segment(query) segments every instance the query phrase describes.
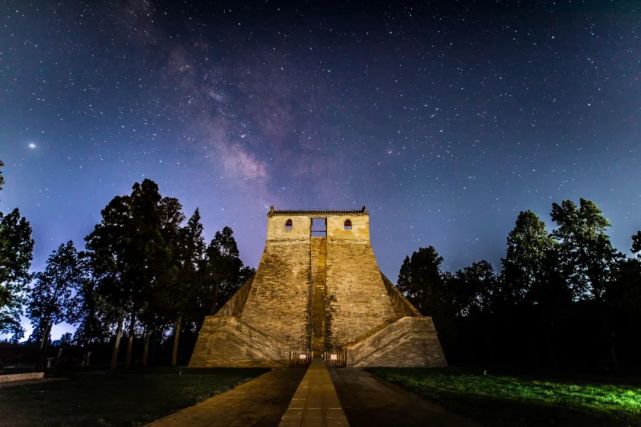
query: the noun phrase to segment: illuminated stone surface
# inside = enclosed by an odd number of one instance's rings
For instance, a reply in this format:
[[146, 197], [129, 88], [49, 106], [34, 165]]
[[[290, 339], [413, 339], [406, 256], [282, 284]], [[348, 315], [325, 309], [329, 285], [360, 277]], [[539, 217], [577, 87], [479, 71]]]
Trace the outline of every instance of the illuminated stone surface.
[[[289, 364], [290, 352], [308, 352], [318, 356], [327, 350], [347, 352], [347, 366], [445, 366], [446, 362], [431, 318], [422, 316], [380, 272], [370, 241], [369, 215], [365, 208], [355, 211], [279, 211], [271, 209], [268, 214], [266, 245], [257, 272], [216, 315], [206, 317], [190, 362], [190, 367], [261, 366], [283, 366]], [[319, 221], [326, 226], [324, 232], [312, 232]]]

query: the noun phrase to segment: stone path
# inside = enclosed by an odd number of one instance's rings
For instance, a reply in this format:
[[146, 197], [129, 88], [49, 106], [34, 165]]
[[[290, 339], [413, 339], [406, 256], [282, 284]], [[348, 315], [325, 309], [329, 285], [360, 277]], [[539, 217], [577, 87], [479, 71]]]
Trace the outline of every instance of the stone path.
[[150, 425], [159, 427], [182, 426], [198, 427], [211, 426], [231, 427], [236, 426], [259, 426], [272, 427], [278, 425], [280, 418], [285, 411], [305, 372], [304, 368], [291, 368], [289, 369], [275, 369], [228, 391], [214, 396], [195, 405], [181, 410], [158, 420]]
[[470, 427], [478, 425], [467, 418], [448, 412], [442, 407], [423, 399], [412, 393], [360, 369], [343, 368], [345, 369], [331, 369], [331, 375], [342, 406], [351, 427], [402, 426], [410, 427], [441, 426], [447, 427], [452, 426]]
[[360, 369], [345, 368], [329, 370], [321, 359], [315, 359], [307, 370], [301, 368], [275, 369], [229, 391], [217, 395], [149, 424], [156, 427], [188, 426], [201, 427], [207, 426], [324, 427], [430, 426], [449, 427], [478, 427], [476, 423], [465, 417], [448, 412], [440, 406], [423, 399], [412, 393]]
[[316, 358], [312, 362], [292, 399], [288, 408], [282, 417], [279, 427], [345, 427], [349, 425], [340, 403], [329, 372], [327, 367], [322, 359]]

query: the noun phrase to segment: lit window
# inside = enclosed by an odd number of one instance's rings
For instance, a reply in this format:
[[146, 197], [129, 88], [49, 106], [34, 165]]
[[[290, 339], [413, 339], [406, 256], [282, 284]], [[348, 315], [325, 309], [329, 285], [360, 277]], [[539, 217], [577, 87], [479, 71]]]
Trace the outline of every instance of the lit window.
[[291, 219], [287, 219], [287, 220], [285, 224], [285, 230], [287, 231], [291, 231], [293, 224]]
[[344, 223], [344, 229], [347, 230], [351, 230], [352, 228], [352, 223], [350, 219], [346, 219]]

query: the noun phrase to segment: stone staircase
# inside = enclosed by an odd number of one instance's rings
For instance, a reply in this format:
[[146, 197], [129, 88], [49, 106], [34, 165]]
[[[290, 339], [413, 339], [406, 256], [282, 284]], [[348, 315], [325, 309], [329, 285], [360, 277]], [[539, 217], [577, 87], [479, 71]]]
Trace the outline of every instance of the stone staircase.
[[320, 357], [325, 349], [326, 317], [326, 309], [325, 305], [326, 293], [326, 269], [327, 251], [326, 238], [313, 237], [311, 248], [311, 267], [312, 299], [311, 308], [312, 332], [311, 340], [312, 352], [314, 357]]

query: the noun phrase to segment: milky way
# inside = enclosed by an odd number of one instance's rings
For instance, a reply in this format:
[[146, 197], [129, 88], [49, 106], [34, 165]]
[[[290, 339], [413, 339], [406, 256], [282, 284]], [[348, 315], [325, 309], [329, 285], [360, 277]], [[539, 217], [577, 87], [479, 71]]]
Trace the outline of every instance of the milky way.
[[520, 210], [532, 209], [548, 221], [551, 202], [586, 197], [596, 201], [613, 223], [611, 233], [618, 248], [627, 252], [630, 234], [641, 227], [641, 128], [641, 13], [635, 2], [594, 2], [573, 6], [523, 2], [528, 6], [453, 3], [385, 6], [368, 3], [326, 7], [319, 3], [291, 5], [264, 2], [245, 8], [235, 1], [207, 6], [174, 2], [37, 2], [11, 1], [3, 3], [0, 19], [0, 153], [7, 182], [0, 201], [2, 211], [18, 206], [33, 224], [36, 247], [34, 269], [41, 269], [49, 251], [70, 238], [78, 245], [100, 218], [100, 210], [114, 195], [127, 193], [134, 182], [149, 177], [158, 182], [163, 194], [180, 198], [188, 214], [200, 206], [208, 238], [225, 224], [234, 228], [244, 261], [256, 267], [264, 242], [266, 208], [354, 209], [366, 205], [371, 213], [373, 245], [384, 272], [394, 280], [403, 257], [421, 246], [434, 245], [445, 258], [445, 267], [454, 270], [484, 257], [498, 267], [507, 234]]

